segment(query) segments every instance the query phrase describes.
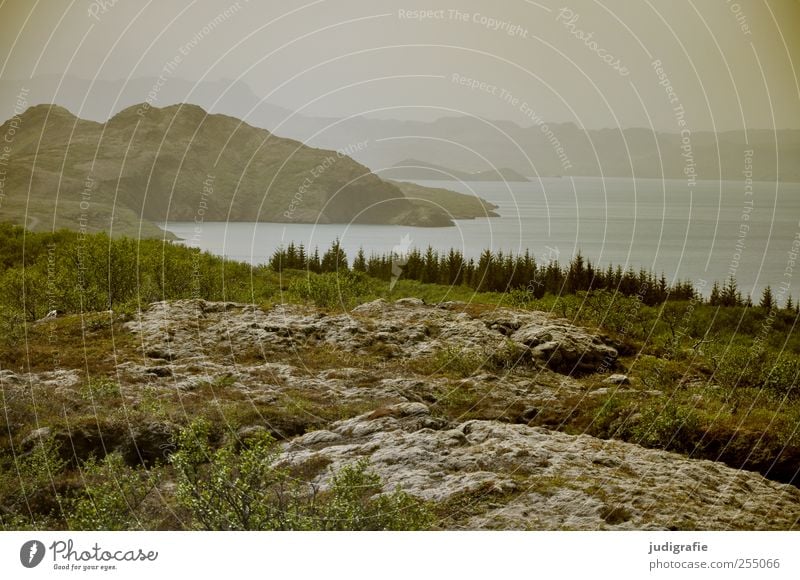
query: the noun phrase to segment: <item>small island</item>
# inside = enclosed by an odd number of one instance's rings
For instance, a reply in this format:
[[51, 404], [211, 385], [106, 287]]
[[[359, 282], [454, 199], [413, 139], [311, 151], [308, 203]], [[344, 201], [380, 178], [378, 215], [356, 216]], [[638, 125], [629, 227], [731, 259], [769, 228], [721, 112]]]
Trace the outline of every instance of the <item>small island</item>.
[[402, 180], [429, 180], [452, 181], [494, 181], [517, 182], [527, 182], [531, 180], [510, 168], [496, 168], [475, 172], [469, 172], [457, 170], [415, 159], [406, 159], [383, 171], [382, 176], [386, 178]]

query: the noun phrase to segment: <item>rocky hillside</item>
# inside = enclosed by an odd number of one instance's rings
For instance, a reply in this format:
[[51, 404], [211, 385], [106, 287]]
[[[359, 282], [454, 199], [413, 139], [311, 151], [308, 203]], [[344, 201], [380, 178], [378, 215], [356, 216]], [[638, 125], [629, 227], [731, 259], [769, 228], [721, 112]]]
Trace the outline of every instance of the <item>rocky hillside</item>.
[[[606, 337], [544, 313], [455, 303], [428, 305], [418, 299], [376, 300], [344, 314], [327, 313], [308, 306], [282, 304], [270, 307], [196, 300], [154, 303], [113, 331], [114, 357], [83, 350], [94, 373], [108, 373], [120, 384], [115, 418], [87, 412], [83, 366], [54, 372], [34, 367], [32, 376], [5, 371], [1, 378], [7, 397], [30, 387], [49, 393], [48, 404], [70, 410], [70, 426], [46, 426], [47, 433], [70, 443], [69, 449], [80, 455], [119, 449], [131, 463], [151, 462], [170, 450], [178, 424], [194, 414], [216, 412], [239, 440], [265, 429], [282, 440], [282, 461], [289, 465], [340, 467], [364, 457], [390, 490], [398, 486], [443, 508], [445, 528], [461, 529], [792, 529], [800, 517], [800, 489], [765, 479], [759, 474], [633, 444], [562, 431], [557, 420], [581, 402], [618, 389], [646, 399], [662, 396], [618, 374], [621, 347]], [[38, 331], [63, 336], [66, 318], [37, 322]], [[461, 376], [440, 371], [455, 362], [483, 368]], [[320, 468], [310, 474], [324, 488], [329, 472]], [[43, 432], [28, 433], [21, 447], [30, 446]], [[103, 405], [99, 388], [95, 393], [92, 404]], [[87, 320], [88, 339], [92, 339], [92, 320]]]
[[58, 227], [125, 234], [133, 237], [162, 235], [156, 225], [169, 221], [246, 221], [312, 223], [359, 223], [452, 226], [452, 217], [479, 217], [491, 215], [492, 204], [478, 202], [477, 211], [465, 216], [447, 210], [453, 196], [474, 203], [476, 199], [449, 191], [449, 198], [439, 203], [407, 197], [403, 184], [388, 183], [348, 156], [349, 151], [370, 145], [363, 142], [340, 151], [315, 149], [293, 140], [282, 138], [232, 117], [208, 113], [196, 105], [176, 105], [158, 109], [143, 103], [121, 111], [103, 124], [78, 118], [62, 107], [46, 105], [34, 106], [0, 125], [0, 133], [10, 139], [1, 161], [3, 202], [0, 208], [0, 219], [19, 221], [25, 215], [30, 229]]

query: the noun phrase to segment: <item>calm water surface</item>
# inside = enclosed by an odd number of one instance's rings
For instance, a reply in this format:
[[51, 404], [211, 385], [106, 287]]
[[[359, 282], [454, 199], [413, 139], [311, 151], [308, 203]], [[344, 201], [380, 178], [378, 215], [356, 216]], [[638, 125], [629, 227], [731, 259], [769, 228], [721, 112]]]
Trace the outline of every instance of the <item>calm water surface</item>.
[[710, 282], [734, 274], [742, 291], [759, 293], [769, 283], [776, 291], [781, 283], [790, 282], [792, 295], [800, 296], [800, 260], [794, 273], [790, 261], [793, 241], [800, 233], [800, 184], [755, 182], [752, 195], [746, 194], [744, 182], [700, 181], [691, 191], [684, 180], [573, 178], [549, 178], [527, 183], [422, 181], [418, 183], [478, 195], [498, 205], [499, 217], [457, 221], [454, 228], [425, 228], [347, 224], [204, 223], [198, 236], [193, 222], [171, 222], [163, 226], [190, 244], [220, 255], [257, 264], [267, 261], [276, 248], [291, 241], [324, 251], [337, 237], [351, 259], [360, 247], [368, 254], [388, 252], [407, 241], [417, 248], [460, 249], [467, 257], [477, 257], [483, 249], [523, 252], [527, 249], [541, 262], [556, 258], [563, 263], [578, 251], [595, 264], [612, 264], [663, 272], [669, 280], [688, 279], [700, 285], [702, 280], [709, 281], [704, 294], [710, 289]]

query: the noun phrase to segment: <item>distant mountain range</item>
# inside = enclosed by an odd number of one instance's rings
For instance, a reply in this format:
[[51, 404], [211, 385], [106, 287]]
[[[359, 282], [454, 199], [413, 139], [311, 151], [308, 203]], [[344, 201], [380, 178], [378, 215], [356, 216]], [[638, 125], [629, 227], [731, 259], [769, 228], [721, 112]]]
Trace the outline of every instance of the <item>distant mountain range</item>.
[[800, 130], [763, 130], [693, 133], [683, 137], [677, 133], [654, 132], [648, 129], [617, 129], [583, 130], [571, 123], [523, 127], [507, 121], [493, 121], [472, 117], [445, 117], [432, 122], [424, 122], [353, 118], [335, 124], [319, 122], [322, 127], [306, 129], [299, 124], [285, 123], [281, 129], [285, 133], [319, 147], [331, 147], [336, 144], [362, 142], [370, 143], [354, 157], [379, 172], [404, 162], [407, 158], [420, 159], [431, 165], [469, 173], [490, 171], [495, 167], [506, 168], [528, 178], [570, 176], [623, 177], [710, 180], [743, 180], [748, 170], [752, 179], [762, 181], [800, 181]]
[[90, 81], [70, 77], [44, 76], [22, 81], [0, 80], [0, 103], [6, 107], [4, 118], [9, 117], [20, 87], [28, 89], [28, 103], [58, 103], [89, 119], [101, 122], [120, 111], [151, 96], [156, 106], [185, 102], [195, 103], [214, 113], [230, 115], [279, 135], [302, 141], [306, 145], [332, 150], [353, 148], [352, 157], [379, 174], [409, 159], [423, 160], [426, 164], [472, 175], [502, 167], [532, 179], [537, 176], [584, 176], [674, 178], [716, 179], [743, 180], [746, 169], [746, 151], [752, 150], [752, 178], [756, 180], [800, 181], [800, 130], [759, 130], [693, 133], [681, 135], [676, 123], [675, 132], [657, 132], [644, 128], [585, 130], [573, 123], [528, 122], [527, 127], [508, 121], [495, 121], [473, 117], [445, 117], [432, 122], [405, 121], [359, 117], [344, 119], [311, 117], [262, 101], [246, 83], [226, 80], [196, 83], [170, 77], [165, 84], [152, 77], [114, 81]]
[[385, 181], [341, 151], [315, 149], [293, 140], [285, 139], [226, 115], [210, 115], [197, 105], [175, 105], [159, 109], [143, 103], [122, 110], [104, 123], [80, 119], [61, 106], [36, 105], [0, 125], [0, 134], [12, 137], [8, 152], [2, 160], [0, 219], [24, 223], [33, 229], [56, 227], [146, 236], [164, 235], [156, 225], [168, 221], [249, 221], [303, 223], [355, 223], [450, 226], [453, 217], [468, 218], [492, 215], [493, 205], [475, 197], [402, 183]]

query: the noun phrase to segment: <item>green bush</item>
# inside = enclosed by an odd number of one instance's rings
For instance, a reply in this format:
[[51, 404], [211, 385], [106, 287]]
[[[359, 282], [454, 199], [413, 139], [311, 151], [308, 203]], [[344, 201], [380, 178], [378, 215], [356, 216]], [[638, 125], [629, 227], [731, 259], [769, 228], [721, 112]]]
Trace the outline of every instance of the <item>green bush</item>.
[[715, 378], [723, 387], [732, 388], [758, 388], [761, 384], [763, 373], [763, 369], [769, 365], [769, 355], [765, 350], [755, 351], [752, 347], [738, 344], [726, 345], [717, 344], [708, 349], [708, 355], [711, 362]]
[[652, 390], [661, 390], [670, 393], [674, 391], [681, 383], [685, 375], [686, 369], [673, 361], [662, 359], [647, 355], [642, 355], [636, 359], [632, 369], [645, 387]]
[[486, 357], [489, 369], [495, 371], [509, 371], [521, 365], [529, 360], [529, 349], [524, 346], [509, 339], [507, 339], [499, 348], [489, 351]]
[[348, 309], [367, 299], [373, 294], [368, 277], [361, 272], [342, 271], [334, 273], [316, 274], [310, 273], [306, 278], [292, 280], [289, 285], [289, 293], [293, 294], [303, 301], [308, 301], [322, 308], [333, 309], [341, 308]]
[[368, 461], [363, 459], [353, 465], [345, 466], [333, 477], [330, 492], [323, 498], [319, 521], [321, 525], [318, 529], [331, 530], [377, 530], [410, 531], [427, 529], [433, 525], [433, 516], [420, 501], [397, 489], [392, 494], [381, 494], [382, 484], [380, 477], [367, 471]]
[[662, 398], [650, 402], [640, 410], [640, 416], [631, 429], [631, 437], [633, 441], [646, 447], [667, 449], [677, 451], [690, 451], [694, 448], [692, 441], [696, 440], [695, 433], [699, 429], [700, 422], [696, 411], [689, 406], [670, 400], [664, 403]]
[[114, 399], [121, 396], [120, 385], [115, 381], [105, 377], [100, 377], [96, 378], [92, 378], [81, 388], [81, 397], [85, 400], [98, 402], [110, 399]]
[[170, 457], [178, 480], [177, 500], [189, 513], [196, 526], [209, 530], [280, 530], [300, 527], [298, 519], [300, 512], [297, 502], [299, 494], [295, 489], [290, 492], [286, 489], [292, 484], [287, 471], [274, 467], [278, 452], [273, 441], [266, 435], [254, 439], [238, 454], [229, 446], [214, 451], [209, 443], [210, 425], [205, 422], [196, 422], [179, 434], [178, 451]]
[[503, 297], [503, 302], [505, 306], [516, 308], [531, 308], [536, 301], [534, 294], [526, 289], [520, 289], [516, 288], [506, 293]]
[[561, 294], [554, 300], [551, 311], [560, 317], [572, 320], [576, 318], [581, 307], [582, 301], [577, 296], [570, 294]]
[[763, 387], [767, 389], [772, 393], [780, 396], [789, 395], [794, 397], [798, 394], [795, 388], [800, 377], [800, 359], [794, 356], [784, 354], [774, 359], [770, 365], [762, 368], [762, 381]]
[[424, 374], [443, 374], [457, 378], [465, 378], [473, 375], [478, 372], [484, 372], [497, 373], [511, 370], [530, 361], [528, 348], [507, 339], [501, 346], [495, 349], [481, 348], [468, 348], [449, 346], [438, 350], [428, 356], [412, 360], [409, 365], [412, 371]]
[[177, 498], [196, 528], [212, 530], [381, 530], [422, 529], [431, 526], [432, 518], [424, 504], [399, 490], [391, 494], [381, 494], [381, 481], [376, 475], [368, 473], [366, 461], [346, 467], [333, 476], [330, 490], [320, 493], [314, 485], [292, 478], [289, 469], [276, 464], [280, 451], [275, 441], [267, 434], [249, 438], [238, 452], [231, 445], [215, 450], [210, 445], [210, 425], [200, 420], [181, 432], [178, 451], [170, 457], [178, 479]]
[[612, 393], [604, 397], [599, 407], [591, 419], [591, 422], [587, 429], [587, 433], [600, 438], [613, 438], [617, 437], [622, 438], [626, 435], [629, 428], [628, 421], [631, 415], [632, 405], [630, 398], [616, 393]]
[[24, 343], [25, 323], [25, 319], [23, 315], [7, 311], [0, 311], [0, 344], [4, 348], [15, 348]]
[[160, 480], [156, 469], [132, 468], [125, 464], [121, 455], [117, 453], [107, 455], [101, 462], [93, 458], [84, 463], [81, 469], [84, 485], [83, 490], [78, 494], [65, 500], [65, 515], [70, 528], [78, 530], [117, 530], [152, 529], [148, 516], [143, 513], [142, 506], [144, 501]]
[[0, 251], [4, 267], [0, 272], [0, 311], [30, 320], [39, 319], [52, 309], [70, 313], [113, 310], [134, 313], [137, 307], [154, 301], [199, 298], [208, 300], [259, 301], [271, 298], [276, 292], [273, 274], [268, 268], [223, 259], [197, 249], [153, 239], [111, 238], [103, 233], [82, 236], [75, 232], [36, 233], [26, 232], [24, 259], [22, 249], [22, 228], [9, 228], [0, 223]]
[[409, 363], [411, 370], [423, 374], [443, 374], [460, 378], [469, 377], [487, 364], [487, 354], [479, 349], [469, 349], [449, 346], [438, 350], [428, 356], [412, 359]]
[[64, 472], [67, 463], [60, 457], [58, 445], [51, 439], [39, 439], [27, 454], [14, 457], [7, 456], [0, 459], [0, 528], [8, 530], [19, 529], [47, 529], [53, 527], [53, 521], [59, 517], [60, 508], [57, 494], [54, 484]]
[[800, 357], [784, 353], [779, 355], [770, 348], [758, 348], [737, 344], [726, 346], [717, 344], [707, 351], [715, 379], [724, 387], [742, 389], [766, 389], [769, 394], [781, 396], [789, 395], [795, 396], [794, 388], [800, 378]]

